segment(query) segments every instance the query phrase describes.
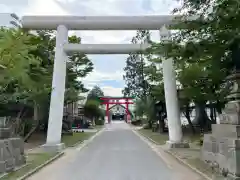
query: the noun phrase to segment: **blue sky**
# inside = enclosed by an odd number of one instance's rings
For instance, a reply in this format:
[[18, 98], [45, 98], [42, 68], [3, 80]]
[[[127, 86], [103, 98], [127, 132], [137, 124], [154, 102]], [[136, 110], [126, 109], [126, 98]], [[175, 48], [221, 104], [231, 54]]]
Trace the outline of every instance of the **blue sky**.
[[[179, 4], [176, 0], [0, 0], [0, 6], [1, 12], [15, 12], [18, 16], [27, 15], [101, 15], [144, 15], [169, 14], [171, 10]], [[105, 95], [120, 96], [122, 89], [124, 86], [124, 82], [122, 78], [124, 72], [123, 71], [127, 55], [88, 55], [94, 64], [94, 71], [89, 76], [82, 80], [89, 89], [95, 85], [99, 85], [104, 91]], [[69, 33], [74, 33], [82, 37], [82, 43], [130, 43], [131, 38], [135, 35], [136, 31], [78, 31]]]

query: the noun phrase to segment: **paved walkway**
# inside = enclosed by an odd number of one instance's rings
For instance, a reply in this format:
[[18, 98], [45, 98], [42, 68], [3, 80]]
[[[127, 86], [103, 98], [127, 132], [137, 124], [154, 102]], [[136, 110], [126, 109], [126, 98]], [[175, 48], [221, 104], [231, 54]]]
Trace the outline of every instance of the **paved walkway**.
[[177, 161], [165, 159], [169, 157], [159, 158], [164, 154], [160, 152], [155, 152], [148, 144], [132, 131], [128, 125], [124, 123], [116, 123], [112, 124], [109, 124], [104, 131], [91, 142], [81, 149], [80, 148], [70, 151], [64, 156], [28, 179], [29, 180], [41, 180], [44, 178], [51, 180], [184, 180], [188, 179], [195, 180], [202, 180], [199, 176], [176, 162]]

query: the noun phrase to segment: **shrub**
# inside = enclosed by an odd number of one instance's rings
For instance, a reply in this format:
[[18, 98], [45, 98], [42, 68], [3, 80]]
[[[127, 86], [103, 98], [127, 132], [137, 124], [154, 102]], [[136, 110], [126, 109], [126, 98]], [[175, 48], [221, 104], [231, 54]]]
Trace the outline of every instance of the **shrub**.
[[104, 125], [104, 120], [95, 120], [95, 124], [98, 125]]
[[134, 120], [136, 121], [132, 121], [131, 124], [137, 126], [141, 125], [142, 124], [142, 120]]

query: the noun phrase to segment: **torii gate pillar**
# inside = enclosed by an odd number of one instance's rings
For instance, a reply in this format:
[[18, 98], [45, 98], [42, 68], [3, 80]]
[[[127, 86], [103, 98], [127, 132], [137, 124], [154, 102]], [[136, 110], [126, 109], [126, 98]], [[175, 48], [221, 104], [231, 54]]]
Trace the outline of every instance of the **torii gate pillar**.
[[64, 102], [65, 85], [66, 73], [66, 67], [67, 57], [66, 53], [63, 48], [64, 44], [69, 42], [68, 41], [68, 31], [67, 27], [63, 25], [59, 25], [57, 28], [56, 41], [56, 46], [54, 62], [53, 74], [52, 85], [51, 101], [50, 103], [49, 120], [47, 134], [46, 144], [44, 145], [45, 149], [52, 151], [56, 151], [60, 150], [64, 148], [64, 144], [61, 141], [63, 112]]
[[[122, 44], [118, 45], [110, 44], [106, 45], [98, 44], [93, 45], [69, 44], [67, 39], [68, 30], [135, 30], [139, 29], [150, 30], [159, 30], [162, 26], [172, 24], [176, 21], [180, 21], [177, 16], [169, 15], [158, 15], [156, 16], [93, 16], [89, 17], [81, 16], [24, 16], [21, 21], [23, 28], [28, 29], [40, 30], [44, 29], [49, 30], [53, 30], [57, 29], [56, 47], [53, 76], [51, 100], [48, 126], [47, 141], [45, 147], [52, 149], [58, 150], [62, 148], [61, 139], [62, 123], [64, 103], [65, 82], [66, 74], [66, 62], [68, 53], [77, 52], [92, 54], [122, 54], [137, 53], [151, 46], [148, 44]], [[176, 96], [176, 85], [175, 74], [171, 72], [174, 71], [172, 61], [165, 60], [167, 61], [163, 65], [164, 73], [164, 82], [167, 111], [168, 116], [169, 134], [169, 143], [175, 145], [182, 144], [182, 138], [180, 118], [178, 111], [178, 104]], [[164, 68], [169, 68], [169, 70]]]

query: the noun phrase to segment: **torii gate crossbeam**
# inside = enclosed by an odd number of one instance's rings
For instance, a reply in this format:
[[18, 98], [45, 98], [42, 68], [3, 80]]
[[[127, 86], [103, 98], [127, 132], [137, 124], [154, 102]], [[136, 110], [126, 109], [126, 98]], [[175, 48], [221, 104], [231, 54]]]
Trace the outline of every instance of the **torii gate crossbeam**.
[[147, 16], [24, 16], [22, 19], [22, 26], [27, 29], [31, 29], [40, 30], [45, 29], [52, 30], [56, 30], [59, 25], [65, 25], [68, 29], [73, 30], [135, 30], [139, 29], [146, 30], [158, 30], [164, 25], [168, 25], [174, 23], [175, 19], [177, 21], [182, 16], [170, 15], [151, 15]]
[[101, 44], [74, 44], [68, 43], [70, 44], [65, 44], [64, 47], [65, 52], [68, 53], [78, 52], [90, 54], [126, 54], [143, 51], [150, 47], [150, 45], [148, 44], [104, 44], [104, 46]]
[[[157, 16], [78, 16], [24, 16], [21, 21], [22, 23], [22, 27], [26, 29], [41, 30], [45, 29], [52, 30], [57, 29], [56, 42], [56, 46], [53, 75], [51, 99], [49, 117], [47, 137], [47, 141], [44, 147], [51, 150], [58, 150], [64, 147], [61, 143], [61, 138], [62, 122], [64, 102], [65, 85], [66, 71], [67, 53], [75, 52], [77, 51], [90, 54], [127, 54], [131, 52], [135, 52], [146, 49], [150, 45], [112, 45], [112, 48], [108, 44], [108, 48], [102, 48], [106, 45], [88, 45], [68, 44], [68, 30], [145, 30], [160, 30], [160, 34], [163, 41], [170, 39], [170, 32], [167, 30], [165, 25], [170, 25], [176, 21], [180, 21], [177, 16], [167, 15], [159, 15]], [[169, 139], [169, 143], [171, 146], [175, 144], [182, 144], [182, 131], [177, 97], [175, 71], [173, 65], [172, 59], [163, 60], [163, 74], [165, 93], [166, 104], [168, 117]]]

